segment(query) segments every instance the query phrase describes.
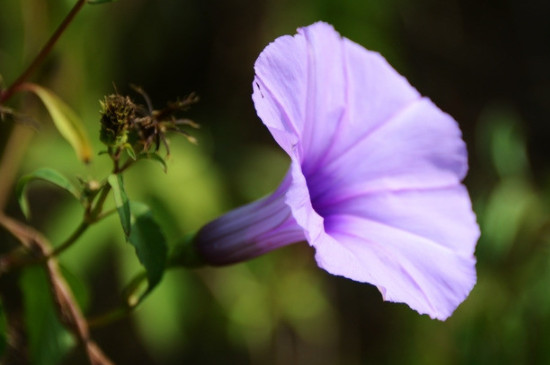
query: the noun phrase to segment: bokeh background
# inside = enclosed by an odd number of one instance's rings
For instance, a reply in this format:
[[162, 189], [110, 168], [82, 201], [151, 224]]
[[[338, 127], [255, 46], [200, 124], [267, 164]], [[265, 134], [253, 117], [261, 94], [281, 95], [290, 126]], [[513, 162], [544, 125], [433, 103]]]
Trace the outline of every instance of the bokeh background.
[[[149, 203], [172, 244], [225, 211], [269, 193], [281, 180], [290, 162], [257, 117], [250, 97], [254, 60], [272, 39], [319, 20], [330, 22], [344, 36], [384, 55], [415, 87], [458, 120], [470, 152], [470, 172], [466, 180], [482, 232], [477, 249], [478, 283], [468, 298], [445, 323], [429, 319], [400, 304], [384, 303], [375, 287], [332, 276], [317, 268], [307, 244], [293, 245], [248, 262], [229, 267], [169, 271], [159, 287], [131, 317], [93, 331], [94, 338], [117, 364], [344, 364], [550, 364], [550, 142], [550, 2], [542, 0], [513, 1], [433, 0], [120, 0], [114, 3], [86, 6], [32, 80], [53, 89], [83, 117], [98, 152], [103, 148], [97, 139], [99, 128], [99, 100], [115, 91], [132, 94], [129, 84], [142, 85], [157, 107], [195, 91], [202, 99], [188, 114], [202, 129], [192, 132], [200, 142], [196, 147], [180, 137], [173, 137], [167, 175], [155, 163], [140, 163], [125, 176], [130, 198]], [[88, 316], [99, 314], [116, 305], [122, 288], [140, 268], [132, 249], [125, 241], [116, 216], [87, 231], [80, 242], [60, 257], [66, 272]], [[75, 1], [18, 0], [0, 2], [0, 73], [6, 86], [18, 76]], [[81, 350], [71, 348], [71, 339], [56, 321], [40, 270], [26, 270], [20, 278], [31, 333], [31, 346], [35, 364], [85, 364]], [[89, 167], [80, 165], [69, 145], [57, 134], [48, 116], [32, 97], [18, 97], [10, 104], [33, 116], [28, 128], [36, 129], [17, 172], [18, 176], [46, 165], [72, 176], [103, 178], [109, 171], [107, 157], [97, 156]], [[53, 188], [38, 184], [29, 190], [34, 224], [56, 243], [71, 233], [80, 218], [81, 206]], [[12, 123], [0, 123], [0, 142], [5, 145]], [[0, 232], [2, 248], [14, 244], [6, 233]], [[12, 198], [7, 212], [22, 217]]]

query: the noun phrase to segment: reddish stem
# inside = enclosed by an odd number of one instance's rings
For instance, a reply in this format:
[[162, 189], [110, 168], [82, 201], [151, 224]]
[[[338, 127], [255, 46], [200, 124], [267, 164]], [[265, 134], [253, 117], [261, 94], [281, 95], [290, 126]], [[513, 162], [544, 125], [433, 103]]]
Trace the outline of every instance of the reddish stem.
[[76, 4], [58, 27], [54, 33], [43, 47], [39, 53], [34, 59], [33, 61], [21, 75], [5, 90], [0, 93], [0, 105], [10, 98], [17, 91], [19, 86], [29, 77], [44, 60], [51, 51], [58, 40], [65, 30], [85, 4], [86, 4], [87, 0], [78, 0]]

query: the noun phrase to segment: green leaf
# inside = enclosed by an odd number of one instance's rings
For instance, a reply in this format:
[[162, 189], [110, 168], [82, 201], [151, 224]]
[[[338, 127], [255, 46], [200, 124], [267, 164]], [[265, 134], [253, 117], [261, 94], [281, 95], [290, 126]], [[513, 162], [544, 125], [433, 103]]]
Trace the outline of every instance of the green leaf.
[[129, 201], [126, 193], [124, 187], [123, 178], [121, 174], [112, 174], [108, 177], [108, 181], [113, 190], [114, 195], [115, 203], [120, 219], [122, 227], [128, 240], [131, 230], [131, 217]]
[[52, 298], [48, 279], [43, 267], [39, 266], [26, 268], [22, 274], [20, 283], [24, 294], [24, 306], [26, 323], [29, 335], [31, 363], [37, 365], [55, 365], [60, 364], [64, 356], [75, 344], [73, 337], [63, 326], [58, 319]]
[[34, 84], [25, 84], [27, 90], [34, 92], [41, 100], [47, 109], [56, 127], [60, 133], [72, 146], [80, 160], [87, 163], [91, 160], [92, 150], [86, 131], [82, 122], [75, 112], [56, 95], [50, 90]]
[[159, 225], [155, 220], [148, 206], [142, 203], [132, 202], [130, 206], [132, 214], [132, 227], [129, 241], [135, 249], [140, 262], [145, 268], [148, 281], [148, 286], [147, 290], [136, 302], [137, 305], [161, 280], [166, 266], [168, 247], [164, 236]]
[[16, 186], [16, 195], [22, 211], [27, 219], [30, 217], [29, 205], [25, 195], [25, 189], [28, 183], [35, 180], [41, 180], [49, 182], [59, 187], [73, 195], [75, 198], [79, 199], [80, 193], [76, 187], [65, 177], [55, 170], [48, 168], [42, 168], [22, 177], [18, 182]]
[[139, 160], [144, 159], [152, 160], [157, 162], [161, 164], [165, 173], [167, 172], [167, 166], [165, 161], [161, 156], [156, 153], [142, 153], [137, 156], [138, 161]]

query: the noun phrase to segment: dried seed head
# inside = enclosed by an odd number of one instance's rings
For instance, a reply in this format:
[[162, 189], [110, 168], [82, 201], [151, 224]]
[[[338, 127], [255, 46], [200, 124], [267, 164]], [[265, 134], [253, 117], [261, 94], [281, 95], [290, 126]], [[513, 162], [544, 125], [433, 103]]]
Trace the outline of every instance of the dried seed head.
[[131, 128], [136, 115], [136, 111], [137, 107], [133, 101], [128, 97], [113, 94], [105, 97], [104, 101], [100, 102], [102, 107], [101, 114], [101, 119], [100, 140], [108, 146], [119, 146], [125, 143], [127, 139], [128, 130]]

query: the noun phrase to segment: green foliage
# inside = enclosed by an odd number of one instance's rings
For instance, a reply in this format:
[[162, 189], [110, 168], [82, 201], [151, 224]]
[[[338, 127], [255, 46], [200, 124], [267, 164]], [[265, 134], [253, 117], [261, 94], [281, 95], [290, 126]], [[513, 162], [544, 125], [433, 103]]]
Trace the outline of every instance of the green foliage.
[[24, 294], [25, 316], [29, 334], [30, 347], [32, 364], [39, 365], [58, 365], [67, 352], [75, 345], [75, 342], [70, 334], [62, 325], [57, 318], [54, 304], [52, 299], [48, 280], [42, 267], [30, 267], [24, 271], [21, 280], [21, 286]]
[[[35, 265], [24, 270], [20, 279], [20, 283], [24, 296], [24, 307], [26, 323], [28, 329], [32, 364], [41, 365], [59, 365], [68, 351], [74, 347], [76, 343], [73, 337], [58, 319], [55, 306], [50, 288], [50, 283], [43, 268]], [[79, 306], [84, 309], [88, 307], [89, 297], [87, 289], [81, 281], [65, 268], [60, 268]], [[0, 319], [0, 330], [4, 324]]]
[[16, 196], [22, 211], [28, 219], [30, 216], [30, 211], [28, 202], [25, 195], [25, 191], [28, 184], [29, 183], [36, 180], [42, 180], [51, 183], [68, 192], [78, 200], [80, 196], [80, 193], [76, 187], [65, 177], [55, 170], [50, 168], [42, 168], [24, 176], [19, 180], [15, 190], [16, 192]]
[[127, 239], [130, 235], [131, 229], [131, 217], [129, 200], [125, 191], [123, 180], [123, 176], [120, 174], [112, 174], [108, 177], [108, 181], [113, 191], [115, 203], [122, 227]]
[[521, 121], [518, 113], [508, 106], [496, 104], [485, 108], [480, 117], [479, 130], [479, 143], [483, 143], [479, 147], [481, 154], [494, 169], [501, 178], [505, 178], [512, 175], [519, 176], [527, 176], [529, 173], [529, 164], [525, 142], [524, 134], [521, 128]]
[[82, 122], [75, 112], [64, 102], [56, 95], [52, 91], [40, 86], [33, 84], [25, 84], [27, 89], [35, 93], [41, 100], [46, 107], [55, 125], [59, 132], [72, 146], [80, 160], [87, 163], [90, 162], [92, 155], [92, 149], [84, 126]]
[[146, 270], [148, 285], [147, 291], [144, 295], [151, 291], [161, 280], [165, 269], [168, 249], [166, 241], [160, 227], [156, 221], [147, 205], [137, 202], [132, 202], [130, 205], [132, 216], [131, 232], [129, 238], [129, 242], [134, 247], [139, 260]]

